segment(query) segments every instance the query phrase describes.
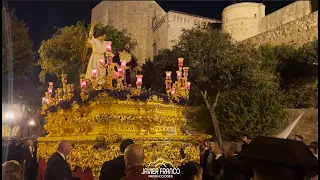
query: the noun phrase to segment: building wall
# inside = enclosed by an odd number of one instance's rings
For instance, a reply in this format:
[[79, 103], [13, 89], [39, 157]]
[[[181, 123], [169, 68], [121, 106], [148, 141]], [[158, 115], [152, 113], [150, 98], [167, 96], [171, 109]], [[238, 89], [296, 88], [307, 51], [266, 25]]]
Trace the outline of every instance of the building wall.
[[302, 45], [308, 42], [318, 39], [318, 11], [298, 19], [277, 27], [268, 31], [262, 33], [258, 35], [243, 41], [240, 43], [251, 43], [255, 46], [265, 45], [263, 44], [279, 45], [283, 43], [286, 44], [292, 44], [298, 46]]
[[121, 30], [126, 29], [130, 34], [132, 39], [136, 40], [138, 45], [137, 46], [133, 53], [136, 57], [138, 61], [138, 64], [143, 64], [147, 56], [148, 48], [152, 47], [151, 41], [152, 37], [152, 31], [151, 31], [153, 19], [160, 19], [165, 15], [165, 11], [154, 1], [103, 1], [96, 6], [92, 11], [92, 16], [91, 21], [95, 21], [103, 23], [105, 25], [109, 25]]
[[265, 7], [263, 4], [259, 3], [239, 3], [228, 6], [224, 9], [222, 13], [222, 29], [230, 34], [233, 40], [237, 42], [254, 36], [258, 34], [259, 30], [259, 20], [263, 17], [265, 16]]
[[168, 22], [167, 27], [168, 31], [167, 46], [166, 48], [171, 48], [175, 45], [179, 38], [182, 33], [182, 29], [191, 29], [196, 26], [200, 24], [206, 24], [215, 22], [219, 23], [220, 21], [202, 17], [189, 15], [187, 14], [177, 12], [173, 11], [169, 11], [167, 14], [168, 18]]
[[311, 1], [297, 1], [284, 7], [262, 18], [259, 22], [259, 33], [261, 33], [285, 24], [305, 16], [311, 14], [312, 9], [311, 5]]

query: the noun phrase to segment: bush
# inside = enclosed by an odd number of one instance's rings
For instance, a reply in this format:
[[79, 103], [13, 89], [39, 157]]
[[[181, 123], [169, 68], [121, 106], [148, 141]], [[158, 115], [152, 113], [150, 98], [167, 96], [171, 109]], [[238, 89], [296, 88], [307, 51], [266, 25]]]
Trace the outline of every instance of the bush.
[[254, 137], [260, 135], [272, 135], [278, 128], [282, 126], [284, 122], [285, 116], [284, 108], [282, 104], [283, 100], [283, 95], [281, 91], [265, 86], [259, 87], [238, 87], [232, 90], [229, 90], [222, 93], [216, 110], [219, 121], [223, 138], [227, 140], [238, 140], [242, 134], [247, 133]]

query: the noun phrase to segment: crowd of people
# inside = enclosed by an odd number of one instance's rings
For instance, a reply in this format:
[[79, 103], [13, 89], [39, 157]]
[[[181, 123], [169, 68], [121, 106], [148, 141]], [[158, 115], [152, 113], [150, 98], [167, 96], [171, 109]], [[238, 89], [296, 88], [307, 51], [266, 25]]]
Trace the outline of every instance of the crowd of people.
[[[317, 180], [318, 170], [318, 142], [313, 142], [309, 145], [304, 144], [302, 136], [296, 135], [294, 140], [268, 137], [257, 137], [252, 140], [247, 134], [242, 137], [243, 144], [233, 143], [224, 151], [213, 141], [208, 141], [200, 143], [200, 163], [194, 162], [189, 162], [179, 167], [181, 173], [173, 176], [173, 179], [182, 180], [283, 180]], [[100, 180], [143, 180], [150, 179], [149, 174], [143, 174], [144, 150], [142, 146], [136, 144], [130, 139], [126, 139], [121, 142], [120, 147], [121, 155], [112, 160], [103, 163], [100, 173]], [[30, 139], [24, 143], [19, 142], [23, 147], [20, 154], [22, 157], [6, 155], [6, 161], [2, 165], [2, 178], [8, 180], [35, 180], [37, 171], [36, 146], [34, 140]], [[80, 178], [72, 176], [72, 171], [68, 165], [66, 158], [71, 152], [73, 147], [69, 141], [60, 141], [57, 146], [57, 149], [48, 160], [45, 175], [45, 180], [79, 180]], [[16, 146], [17, 142], [10, 142]]]

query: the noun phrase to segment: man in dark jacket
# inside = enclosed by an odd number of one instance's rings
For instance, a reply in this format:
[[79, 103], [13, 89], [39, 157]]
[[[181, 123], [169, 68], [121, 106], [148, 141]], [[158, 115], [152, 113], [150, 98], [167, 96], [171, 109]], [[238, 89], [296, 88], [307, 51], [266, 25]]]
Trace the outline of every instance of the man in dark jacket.
[[30, 138], [27, 142], [27, 146], [24, 149], [24, 180], [36, 180], [38, 163], [37, 162], [37, 149], [33, 140], [31, 139]]
[[68, 141], [63, 140], [58, 143], [58, 147], [56, 152], [52, 154], [47, 163], [47, 166], [45, 176], [45, 180], [70, 180], [79, 179], [77, 178], [73, 178], [71, 169], [69, 167], [66, 160], [66, 156], [67, 156], [71, 153], [72, 147], [71, 143]]
[[123, 154], [128, 145], [134, 144], [133, 140], [129, 139], [126, 139], [122, 141], [120, 145], [120, 150], [122, 154], [118, 157], [112, 160], [105, 162], [104, 163], [100, 172], [100, 180], [119, 180], [125, 176], [126, 167], [125, 164], [124, 160], [124, 156]]

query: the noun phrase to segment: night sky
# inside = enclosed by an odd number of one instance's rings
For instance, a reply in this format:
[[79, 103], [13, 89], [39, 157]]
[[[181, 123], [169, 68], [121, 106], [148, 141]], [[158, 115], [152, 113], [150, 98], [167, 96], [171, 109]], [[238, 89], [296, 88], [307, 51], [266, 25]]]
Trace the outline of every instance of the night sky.
[[[69, 1], [65, 2], [61, 1], [9, 1], [9, 9], [14, 10], [18, 18], [24, 21], [29, 28], [29, 32], [34, 44], [34, 50], [38, 50], [42, 40], [50, 38], [57, 28], [69, 25], [76, 24], [77, 21], [84, 21], [90, 24], [91, 16], [91, 10], [102, 1]], [[234, 3], [235, 2], [226, 0], [224, 1], [161, 1], [157, 3], [166, 11], [173, 10], [221, 20], [221, 15], [223, 8]], [[293, 2], [294, 1], [253, 1], [256, 2], [261, 2], [266, 5], [266, 14], [268, 14]]]

